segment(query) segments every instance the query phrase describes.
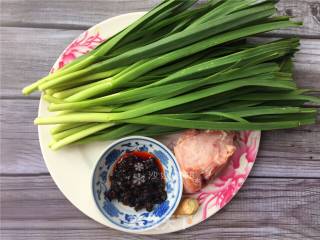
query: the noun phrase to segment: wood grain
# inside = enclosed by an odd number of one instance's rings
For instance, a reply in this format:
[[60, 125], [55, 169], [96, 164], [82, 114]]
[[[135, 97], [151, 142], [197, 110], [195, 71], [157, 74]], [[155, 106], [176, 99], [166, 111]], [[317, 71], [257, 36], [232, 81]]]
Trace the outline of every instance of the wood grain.
[[[317, 239], [320, 235], [319, 227], [320, 221], [320, 211], [318, 203], [320, 199], [320, 179], [310, 179], [306, 180], [296, 179], [262, 179], [249, 179], [234, 199], [219, 213], [202, 223], [191, 228], [177, 233], [148, 237], [139, 237], [139, 239], [240, 239], [247, 237], [254, 239]], [[107, 228], [91, 220], [76, 209], [65, 199], [55, 186], [50, 177], [46, 176], [37, 176], [33, 177], [1, 177], [1, 203], [2, 217], [7, 220], [1, 224], [1, 234], [3, 238], [8, 240], [31, 239], [35, 240], [40, 239], [127, 239], [134, 236]]]
[[159, 0], [93, 0], [89, 1], [83, 0], [79, 0], [76, 2], [72, 0], [58, 0], [54, 1], [46, 0], [30, 0], [26, 1], [20, 0], [2, 0], [2, 8], [5, 10], [1, 16], [2, 25], [7, 26], [27, 26], [25, 27], [35, 26], [45, 28], [72, 29], [80, 29], [84, 30], [108, 18], [118, 15], [130, 12], [134, 12], [145, 11], [151, 8], [160, 2]]
[[[2, 81], [1, 94], [2, 98], [9, 97], [22, 97], [21, 91], [23, 87], [44, 76], [47, 75], [55, 61], [67, 45], [83, 31], [76, 30], [40, 29], [36, 28], [0, 28], [1, 44], [2, 53], [0, 57], [0, 62], [6, 64], [2, 67], [1, 76]], [[40, 94], [36, 93], [33, 96], [38, 98]]]
[[[89, 1], [83, 0], [78, 0], [76, 3], [72, 0], [30, 0], [26, 1], [22, 0], [2, 0], [2, 10], [1, 18], [2, 26], [14, 26], [50, 28], [67, 29], [86, 29], [99, 22], [108, 18], [124, 13], [148, 10], [161, 1], [159, 0], [93, 0]], [[288, 15], [293, 16], [295, 20], [304, 22], [304, 26], [296, 29], [278, 31], [275, 33], [286, 34], [292, 34], [311, 37], [316, 37], [320, 35], [320, 16], [319, 12], [320, 4], [317, 0], [282, 0], [277, 4], [279, 11], [279, 15]]]
[[[251, 176], [264, 177], [320, 177], [320, 150], [318, 141], [320, 138], [320, 124], [303, 127], [297, 129], [263, 132], [262, 141], [257, 161]], [[3, 110], [1, 118], [2, 137], [1, 154], [2, 163], [0, 169], [0, 174], [40, 174], [47, 173], [47, 170], [42, 159], [37, 134], [37, 129], [33, 124], [33, 119], [37, 116], [38, 100], [9, 100], [0, 101], [0, 106]]]
[[280, 0], [277, 5], [278, 11], [278, 15], [285, 15], [293, 17], [294, 21], [299, 21], [303, 23], [302, 27], [283, 30], [273, 32], [279, 34], [298, 35], [306, 37], [311, 37], [320, 38], [320, 2], [317, 0]]
[[0, 103], [1, 114], [0, 121], [1, 134], [0, 155], [1, 162], [0, 167], [0, 173], [5, 174], [38, 174], [49, 173], [44, 163], [41, 153], [38, 139], [37, 128], [33, 123], [34, 116], [37, 116], [38, 101], [32, 100], [20, 100], [15, 99], [11, 100], [1, 100]]
[[[264, 132], [258, 158], [248, 180], [233, 201], [217, 214], [204, 222], [189, 229], [172, 234], [155, 236], [137, 236], [125, 234], [105, 227], [91, 220], [69, 203], [55, 185], [49, 175], [41, 155], [36, 128], [32, 123], [37, 113], [39, 93], [25, 98], [20, 95], [22, 87], [47, 74], [57, 57], [67, 45], [84, 30], [103, 20], [123, 13], [148, 10], [161, 0], [54, 0], [1, 0], [0, 13], [0, 76], [1, 80], [0, 101], [0, 239], [8, 240], [95, 239], [241, 239], [320, 239], [320, 210], [319, 206], [320, 196], [320, 113], [317, 125], [287, 130]], [[295, 79], [301, 87], [320, 89], [320, 0], [280, 0], [278, 4], [278, 14], [293, 16], [295, 20], [302, 21], [305, 25], [299, 28], [272, 32], [265, 37], [296, 35], [304, 37], [300, 52], [296, 54], [295, 71]]]
[[[1, 72], [2, 85], [0, 94], [2, 98], [8, 98], [17, 97], [22, 98], [21, 89], [25, 86], [35, 81], [49, 72], [52, 66], [59, 55], [68, 44], [82, 32], [78, 30], [62, 30], [48, 29], [26, 28], [0, 28], [2, 52], [0, 56], [0, 61], [5, 64]], [[295, 78], [299, 85], [306, 88], [315, 88], [320, 89], [320, 83], [319, 79], [320, 73], [320, 39], [301, 39], [301, 50], [296, 54], [295, 67]], [[38, 98], [40, 94], [36, 93], [31, 96]]]

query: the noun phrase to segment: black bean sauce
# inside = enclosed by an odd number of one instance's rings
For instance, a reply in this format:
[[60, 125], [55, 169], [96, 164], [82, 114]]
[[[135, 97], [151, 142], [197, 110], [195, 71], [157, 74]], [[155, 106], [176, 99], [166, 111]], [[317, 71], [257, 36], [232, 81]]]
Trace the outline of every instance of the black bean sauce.
[[159, 204], [167, 199], [167, 194], [165, 190], [165, 181], [162, 166], [160, 160], [150, 153], [146, 152], [133, 151], [125, 154], [118, 159], [114, 168], [112, 176], [110, 178], [111, 184], [111, 188], [105, 193], [105, 197], [110, 200], [116, 199], [124, 204], [135, 208], [136, 211], [144, 208], [148, 211], [152, 211], [155, 204]]

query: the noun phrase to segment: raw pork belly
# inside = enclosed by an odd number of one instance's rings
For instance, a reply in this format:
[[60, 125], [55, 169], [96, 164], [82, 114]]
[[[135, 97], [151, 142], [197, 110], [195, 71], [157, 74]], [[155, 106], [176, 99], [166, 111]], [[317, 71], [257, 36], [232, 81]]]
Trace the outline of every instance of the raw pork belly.
[[222, 131], [207, 131], [189, 130], [181, 134], [174, 148], [174, 152], [181, 169], [184, 183], [184, 191], [187, 193], [194, 193], [200, 190], [202, 186], [203, 180], [208, 180], [223, 168], [231, 155], [235, 152], [236, 148], [234, 144], [234, 133]]

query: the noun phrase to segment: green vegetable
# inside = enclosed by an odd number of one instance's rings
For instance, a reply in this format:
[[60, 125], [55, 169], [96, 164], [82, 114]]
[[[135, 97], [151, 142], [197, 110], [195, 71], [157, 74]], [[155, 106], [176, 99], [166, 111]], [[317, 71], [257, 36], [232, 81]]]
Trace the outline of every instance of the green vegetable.
[[43, 92], [43, 98], [48, 102], [50, 111], [57, 111], [56, 115], [35, 118], [35, 124], [56, 124], [51, 130], [53, 140], [49, 145], [53, 150], [72, 144], [82, 144], [94, 141], [111, 140], [131, 134], [154, 136], [172, 133], [184, 129], [192, 128], [220, 130], [267, 130], [297, 127], [315, 122], [316, 109], [304, 107], [305, 102], [320, 103], [320, 98], [308, 95], [310, 91], [298, 88], [293, 80], [293, 66], [292, 59], [299, 46], [299, 39], [295, 38], [284, 39], [266, 43], [252, 43], [249, 38], [258, 34], [283, 28], [299, 26], [301, 23], [291, 22], [287, 16], [275, 17], [275, 0], [244, 0], [240, 1], [228, 0], [211, 0], [199, 6], [194, 7], [196, 0], [169, 0], [163, 2], [135, 22], [106, 41], [89, 53], [82, 56], [54, 73], [43, 78], [23, 89], [23, 94], [29, 94], [37, 89]]

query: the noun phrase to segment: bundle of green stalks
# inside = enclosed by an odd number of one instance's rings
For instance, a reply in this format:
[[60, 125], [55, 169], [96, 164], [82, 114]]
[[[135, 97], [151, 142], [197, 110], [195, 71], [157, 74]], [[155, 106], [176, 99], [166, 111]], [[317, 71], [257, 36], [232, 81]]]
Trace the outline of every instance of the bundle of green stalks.
[[133, 134], [137, 135], [154, 136], [171, 133], [189, 128], [223, 130], [267, 130], [297, 127], [315, 122], [316, 109], [303, 107], [305, 102], [320, 102], [318, 98], [307, 95], [308, 90], [298, 88], [292, 78], [292, 58], [299, 45], [299, 40], [295, 38], [285, 39], [259, 44], [251, 44], [246, 40], [252, 36], [274, 30], [297, 26], [301, 23], [291, 22], [288, 17], [275, 17], [275, 0], [211, 0], [201, 5], [195, 4], [198, 0], [169, 0], [163, 2], [125, 29], [103, 43], [92, 51], [78, 58], [64, 67], [23, 89], [23, 94], [29, 94], [37, 90], [42, 91], [44, 99], [50, 103], [49, 111], [56, 112], [56, 116], [35, 118], [35, 124], [53, 124], [51, 148], [57, 149], [73, 143], [84, 143], [114, 139]]

